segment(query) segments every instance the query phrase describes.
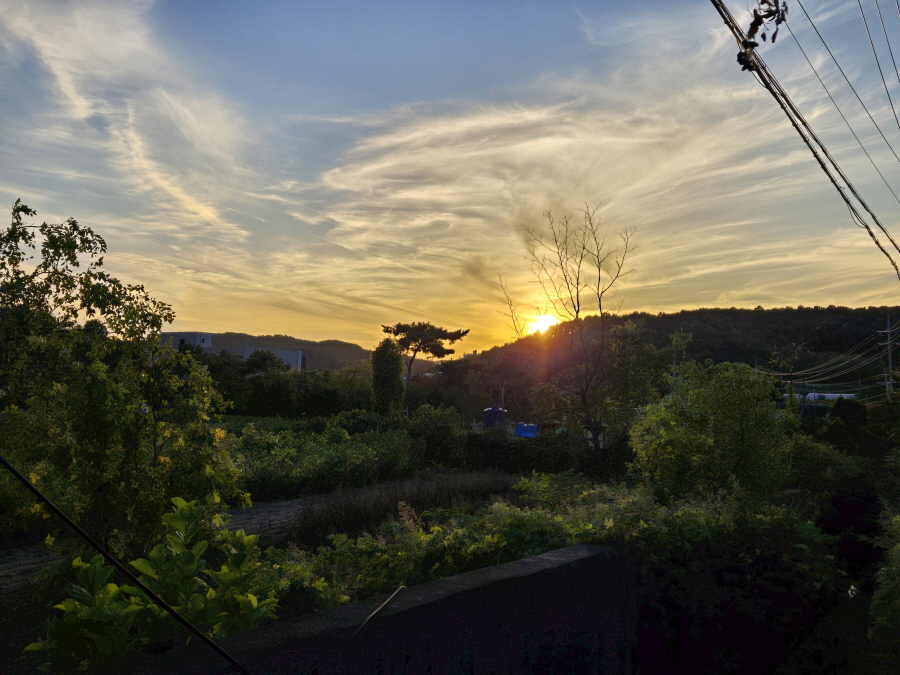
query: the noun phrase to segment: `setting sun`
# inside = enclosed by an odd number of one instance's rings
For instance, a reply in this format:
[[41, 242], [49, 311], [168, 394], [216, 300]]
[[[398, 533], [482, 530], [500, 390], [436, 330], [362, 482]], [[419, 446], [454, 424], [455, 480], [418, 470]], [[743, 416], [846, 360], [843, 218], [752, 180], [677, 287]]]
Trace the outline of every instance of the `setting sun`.
[[542, 315], [534, 318], [529, 324], [529, 334], [542, 331], [558, 323], [558, 319], [551, 315]]

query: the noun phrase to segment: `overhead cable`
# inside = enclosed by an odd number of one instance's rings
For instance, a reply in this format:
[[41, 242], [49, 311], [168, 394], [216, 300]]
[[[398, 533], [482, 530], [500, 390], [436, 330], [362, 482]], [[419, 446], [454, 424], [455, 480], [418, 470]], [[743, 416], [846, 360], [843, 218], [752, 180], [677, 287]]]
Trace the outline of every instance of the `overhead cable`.
[[894, 197], [896, 201], [900, 204], [900, 199], [895, 192], [854, 130], [834, 98], [805, 51], [787, 21], [784, 22], [798, 47], [828, 96], [853, 136], [888, 189]]
[[[879, 17], [893, 66], [895, 70], [895, 74], [900, 82], [900, 71], [895, 60], [883, 17], [880, 8], [879, 0], [875, 0], [875, 2]], [[896, 111], [894, 109], [895, 121], [897, 117]], [[898, 121], [898, 127], [900, 127], [900, 121]], [[900, 9], [900, 4], [898, 4], [898, 9]]]
[[[862, 7], [861, 0], [857, 0], [859, 8], [865, 28], [876, 62], [877, 67], [883, 83], [884, 88], [899, 130], [900, 128], [900, 119], [897, 118], [897, 114], [886, 83], [872, 36], [871, 35], [866, 18]], [[885, 36], [887, 37], [886, 29], [885, 31]], [[880, 15], [880, 8], [879, 10], [879, 17]]]
[[744, 32], [721, 0], [710, 0], [731, 31], [741, 50], [738, 57], [742, 55], [751, 68], [758, 71], [760, 81], [775, 99], [812, 153], [822, 169], [839, 193], [856, 221], [861, 224], [879, 249], [888, 259], [900, 280], [900, 267], [859, 212], [856, 206], [845, 193], [845, 187], [840, 184], [838, 177], [843, 180], [848, 190], [870, 216], [881, 231], [889, 240], [895, 249], [900, 253], [900, 247], [880, 221], [853, 185], [780, 84], [768, 68], [763, 59], [753, 50], [745, 46], [756, 44], [746, 38]]
[[[864, 356], [881, 345], [877, 344], [871, 345], [860, 351], [862, 347], [871, 341], [880, 339], [879, 331], [874, 334], [869, 336], [847, 351], [834, 357], [823, 363], [805, 370], [789, 372], [782, 372], [764, 369], [768, 374], [779, 376], [789, 376], [806, 375], [817, 376], [845, 366], [854, 359], [859, 358]], [[897, 321], [889, 330], [896, 330], [900, 325], [900, 321]], [[848, 359], [842, 363], [840, 363], [841, 359]]]
[[867, 114], [869, 118], [896, 159], [900, 162], [900, 159], [862, 99], [829, 47], [810, 16], [802, 4], [801, 0], [797, 0], [798, 4], [801, 8], [825, 48], [828, 52], [840, 72]]
[[[835, 378], [857, 370], [882, 357], [883, 356], [879, 353], [860, 363], [854, 365], [840, 372], [825, 377], [807, 378], [802, 378], [809, 383], [815, 383]], [[797, 375], [795, 372], [794, 376], [795, 380]]]

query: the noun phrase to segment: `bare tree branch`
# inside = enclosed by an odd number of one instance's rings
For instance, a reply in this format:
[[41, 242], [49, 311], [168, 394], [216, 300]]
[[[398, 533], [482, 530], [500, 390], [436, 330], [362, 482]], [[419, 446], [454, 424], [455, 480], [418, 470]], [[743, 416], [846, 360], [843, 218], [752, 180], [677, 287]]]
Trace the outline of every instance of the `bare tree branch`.
[[503, 294], [505, 302], [508, 312], [499, 312], [511, 320], [510, 326], [514, 331], [516, 339], [521, 339], [524, 335], [524, 323], [520, 318], [518, 314], [519, 305], [513, 301], [508, 291], [506, 283], [503, 279], [502, 273], [497, 273], [498, 281], [494, 283], [499, 287]]

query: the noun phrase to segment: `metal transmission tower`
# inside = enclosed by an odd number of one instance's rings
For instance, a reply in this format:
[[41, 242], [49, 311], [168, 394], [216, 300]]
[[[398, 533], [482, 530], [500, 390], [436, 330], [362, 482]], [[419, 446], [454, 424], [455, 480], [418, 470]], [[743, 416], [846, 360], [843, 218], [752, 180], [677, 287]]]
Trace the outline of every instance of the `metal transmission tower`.
[[[710, 0], [732, 33], [740, 49], [737, 59], [743, 70], [749, 70], [775, 99], [845, 203], [855, 223], [866, 231], [875, 244], [888, 259], [900, 280], [900, 267], [864, 217], [862, 211], [866, 213], [895, 250], [900, 254], [900, 247], [862, 197], [778, 81], [771, 72], [760, 55], [754, 50], [760, 45], [752, 39], [765, 22], [775, 18], [778, 11], [778, 3], [767, 2], [762, 4], [775, 5], [775, 10], [768, 10], [764, 13], [754, 9], [754, 20], [747, 35], [721, 0]], [[776, 23], [786, 23], [784, 12]]]

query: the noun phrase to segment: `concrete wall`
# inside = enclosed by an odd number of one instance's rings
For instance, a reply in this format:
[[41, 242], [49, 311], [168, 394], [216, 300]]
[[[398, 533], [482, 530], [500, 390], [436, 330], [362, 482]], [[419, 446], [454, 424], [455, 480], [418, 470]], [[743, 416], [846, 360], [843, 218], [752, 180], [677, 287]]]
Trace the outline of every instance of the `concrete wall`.
[[[419, 675], [423, 673], [522, 674], [537, 673], [631, 675], [636, 660], [637, 582], [635, 561], [620, 547], [579, 545], [523, 560], [467, 573], [403, 590], [341, 651], [317, 668], [319, 675], [370, 673]], [[221, 641], [222, 647], [254, 674], [301, 674], [340, 645], [387, 596], [383, 596], [315, 615], [274, 622], [266, 627]], [[193, 644], [158, 655], [144, 655], [137, 665], [125, 672], [135, 675], [197, 675], [236, 672], [205, 644]]]

